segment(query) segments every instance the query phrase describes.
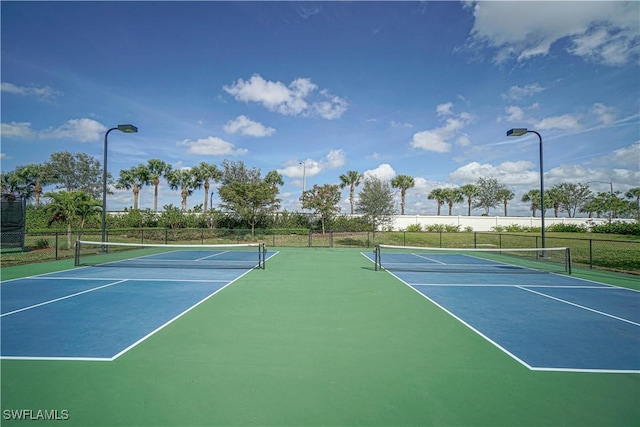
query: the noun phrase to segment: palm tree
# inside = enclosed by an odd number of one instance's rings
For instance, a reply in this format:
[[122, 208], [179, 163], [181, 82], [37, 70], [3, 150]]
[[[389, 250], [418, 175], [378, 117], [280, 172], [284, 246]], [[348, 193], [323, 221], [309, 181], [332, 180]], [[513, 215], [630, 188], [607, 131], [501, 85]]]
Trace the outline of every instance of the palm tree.
[[444, 203], [445, 198], [446, 194], [446, 189], [442, 188], [435, 188], [429, 193], [428, 198], [430, 200], [436, 200], [438, 205], [437, 210], [437, 216], [441, 215], [441, 207]]
[[205, 162], [201, 162], [200, 165], [194, 168], [194, 173], [196, 178], [199, 182], [196, 188], [204, 187], [204, 203], [203, 212], [207, 212], [207, 209], [209, 205], [209, 199], [210, 181], [218, 182], [222, 178], [222, 173], [215, 164], [210, 164]]
[[476, 185], [472, 184], [467, 184], [460, 187], [463, 196], [466, 197], [468, 206], [468, 216], [471, 216], [472, 203], [477, 191], [477, 189]]
[[11, 201], [15, 200], [19, 197], [29, 200], [33, 196], [32, 188], [24, 183], [22, 179], [16, 171], [12, 171], [0, 174], [1, 192], [3, 198]]
[[451, 216], [452, 214], [453, 204], [460, 203], [464, 201], [464, 197], [462, 191], [458, 188], [444, 188], [444, 200], [448, 205], [449, 210], [448, 211], [448, 215]]
[[635, 199], [635, 203], [637, 207], [637, 217], [636, 219], [640, 220], [640, 187], [634, 187], [625, 193], [625, 197], [631, 200]]
[[172, 190], [180, 190], [182, 199], [182, 211], [187, 212], [187, 197], [193, 194], [194, 189], [198, 187], [198, 179], [195, 175], [193, 169], [188, 168], [186, 169], [180, 169], [171, 171], [166, 175], [169, 185]]
[[136, 167], [132, 167], [128, 170], [121, 170], [119, 178], [116, 184], [116, 188], [123, 189], [132, 189], [134, 197], [133, 209], [139, 209], [139, 197], [140, 189], [151, 182], [149, 175], [149, 171], [146, 166], [142, 164]]
[[147, 164], [147, 168], [149, 172], [149, 180], [153, 183], [154, 187], [154, 212], [157, 212], [159, 182], [161, 177], [165, 176], [171, 171], [172, 167], [168, 164], [161, 160], [157, 159], [150, 159]]
[[67, 227], [67, 244], [70, 249], [71, 245], [72, 229], [74, 221], [80, 220], [80, 226], [81, 232], [88, 217], [93, 214], [101, 211], [102, 203], [83, 191], [65, 191], [53, 192], [44, 195], [52, 200], [46, 207], [46, 211], [50, 214], [49, 225], [56, 221], [62, 221], [66, 223]]
[[402, 174], [395, 177], [391, 180], [391, 186], [394, 188], [400, 188], [401, 192], [401, 215], [405, 214], [406, 191], [411, 188], [415, 187], [415, 182], [414, 178], [408, 175], [402, 175]]
[[361, 182], [364, 177], [364, 175], [356, 171], [348, 171], [344, 174], [340, 175], [340, 188], [343, 189], [349, 185], [350, 192], [349, 201], [350, 199], [351, 214], [354, 215], [354, 209], [355, 189]]
[[535, 217], [538, 209], [540, 205], [540, 191], [536, 189], [533, 189], [522, 195], [521, 201], [525, 203], [531, 203], [532, 216]]
[[558, 218], [559, 214], [560, 205], [563, 199], [563, 193], [561, 188], [557, 185], [550, 189], [545, 191], [544, 195], [545, 203], [545, 210], [552, 206], [554, 210], [554, 217]]
[[507, 188], [503, 188], [498, 191], [496, 196], [499, 200], [503, 202], [504, 206], [504, 216], [506, 217], [508, 216], [507, 211], [507, 207], [508, 201], [514, 199], [515, 195], [513, 191]]
[[29, 193], [34, 194], [36, 206], [40, 206], [40, 197], [43, 192], [43, 186], [48, 184], [48, 178], [43, 165], [34, 163], [18, 167], [15, 172], [23, 184], [30, 189]]

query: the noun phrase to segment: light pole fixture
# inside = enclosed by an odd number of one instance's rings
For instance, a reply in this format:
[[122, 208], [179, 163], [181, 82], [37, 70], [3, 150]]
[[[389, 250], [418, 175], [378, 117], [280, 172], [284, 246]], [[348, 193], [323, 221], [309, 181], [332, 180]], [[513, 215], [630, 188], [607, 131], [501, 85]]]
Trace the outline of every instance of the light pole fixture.
[[546, 248], [545, 231], [545, 215], [544, 192], [544, 179], [543, 156], [543, 144], [541, 135], [537, 131], [529, 130], [526, 128], [514, 128], [507, 131], [506, 135], [516, 137], [524, 135], [528, 133], [533, 133], [537, 135], [539, 139], [539, 153], [540, 175], [541, 217], [541, 244], [543, 249]]
[[[107, 208], [106, 204], [107, 188], [107, 154], [108, 136], [110, 132], [114, 130], [118, 130], [124, 133], [137, 133], [139, 129], [135, 126], [130, 124], [122, 124], [124, 125], [119, 125], [108, 130], [105, 134], [104, 140], [103, 163], [103, 184], [102, 215], [102, 222], [101, 226], [102, 230], [102, 235], [101, 242], [104, 243], [106, 242], [106, 218]], [[103, 245], [102, 249], [104, 252], [107, 248]]]

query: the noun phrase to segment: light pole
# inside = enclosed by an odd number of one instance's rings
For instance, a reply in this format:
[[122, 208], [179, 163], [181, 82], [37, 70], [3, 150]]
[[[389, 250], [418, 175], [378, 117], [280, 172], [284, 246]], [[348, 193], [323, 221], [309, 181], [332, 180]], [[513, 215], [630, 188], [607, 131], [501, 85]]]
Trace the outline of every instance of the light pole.
[[303, 213], [304, 211], [304, 206], [303, 202], [304, 198], [304, 194], [306, 189], [306, 161], [302, 161], [304, 162], [299, 162], [299, 164], [303, 165], [303, 175], [302, 194], [301, 201]]
[[300, 162], [301, 165], [303, 165], [303, 195], [306, 189], [306, 161]]
[[546, 248], [545, 231], [545, 215], [544, 192], [544, 179], [543, 156], [543, 144], [541, 135], [537, 131], [529, 130], [526, 128], [513, 128], [506, 132], [507, 136], [515, 136], [515, 137], [524, 135], [528, 133], [533, 133], [537, 135], [539, 139], [539, 154], [540, 174], [541, 218], [541, 244], [543, 249]]
[[[125, 124], [109, 129], [105, 134], [104, 140], [103, 163], [103, 188], [102, 211], [102, 222], [101, 226], [102, 230], [102, 235], [101, 242], [104, 243], [106, 242], [106, 219], [107, 207], [106, 203], [107, 189], [107, 154], [108, 136], [110, 132], [114, 130], [118, 130], [124, 133], [136, 133], [138, 130], [136, 126], [129, 124]], [[106, 251], [106, 248], [103, 244], [102, 251]]]

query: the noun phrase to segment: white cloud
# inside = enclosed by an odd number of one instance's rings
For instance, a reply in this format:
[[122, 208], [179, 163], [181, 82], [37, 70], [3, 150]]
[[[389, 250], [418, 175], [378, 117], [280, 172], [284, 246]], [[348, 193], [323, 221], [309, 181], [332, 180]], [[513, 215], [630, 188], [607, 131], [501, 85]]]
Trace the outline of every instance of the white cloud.
[[64, 125], [57, 128], [50, 129], [40, 132], [40, 138], [58, 138], [69, 139], [84, 142], [88, 142], [99, 141], [107, 130], [105, 126], [95, 120], [86, 118], [68, 120]]
[[616, 119], [615, 109], [607, 106], [601, 103], [595, 103], [592, 108], [592, 113], [595, 114], [600, 122], [605, 125], [610, 125], [614, 123]]
[[565, 114], [565, 115], [549, 117], [540, 120], [533, 124], [537, 130], [549, 130], [553, 129], [577, 131], [582, 128], [579, 122], [581, 116], [569, 114]]
[[449, 102], [444, 104], [439, 104], [436, 108], [436, 112], [438, 116], [444, 116], [451, 115], [452, 113], [451, 108], [452, 110], [452, 104], [453, 103]]
[[22, 86], [18, 86], [8, 82], [2, 82], [0, 85], [1, 92], [25, 96], [31, 96], [39, 99], [40, 100], [48, 100], [60, 93], [47, 86], [41, 87], [29, 86], [31, 87]]
[[[442, 119], [446, 118], [444, 125], [436, 128], [415, 133], [410, 144], [413, 148], [419, 148], [428, 151], [433, 151], [439, 153], [448, 153], [451, 149], [451, 144], [449, 140], [457, 136], [462, 129], [474, 121], [474, 117], [470, 113], [464, 112], [457, 115], [453, 112], [451, 102], [445, 104], [441, 104], [436, 107], [436, 113]], [[466, 141], [463, 137], [462, 145], [471, 141], [467, 138]]]
[[474, 183], [478, 178], [491, 176], [496, 178], [501, 183], [507, 185], [535, 185], [539, 180], [539, 174], [534, 170], [535, 164], [529, 161], [517, 161], [513, 162], [505, 162], [496, 166], [489, 164], [481, 164], [477, 162], [472, 162], [460, 167], [449, 176], [452, 181], [464, 183]]
[[230, 120], [224, 127], [225, 132], [232, 134], [239, 132], [244, 135], [258, 137], [262, 137], [269, 136], [275, 133], [275, 129], [270, 127], [266, 127], [260, 123], [251, 120], [242, 114], [233, 120]]
[[327, 90], [318, 90], [318, 86], [307, 78], [297, 78], [287, 86], [281, 82], [267, 81], [258, 74], [254, 74], [249, 80], [239, 79], [230, 86], [224, 86], [223, 89], [238, 101], [259, 103], [269, 110], [285, 115], [298, 116], [311, 116], [316, 115], [329, 120], [336, 119], [342, 116], [348, 106], [347, 102], [340, 97], [329, 94]]
[[226, 155], [239, 156], [248, 154], [249, 150], [240, 148], [236, 149], [233, 144], [218, 137], [211, 136], [206, 138], [200, 139], [194, 141], [186, 139], [178, 143], [178, 145], [187, 147], [187, 153], [192, 154], [218, 156]]
[[6, 154], [7, 153], [0, 152], [0, 160], [3, 159], [10, 159], [11, 157]]
[[531, 96], [544, 90], [538, 83], [534, 83], [521, 87], [516, 85], [511, 87], [507, 93], [501, 95], [505, 99], [509, 99], [516, 100]]
[[547, 55], [554, 43], [567, 38], [572, 45], [566, 50], [571, 54], [596, 62], [608, 65], [621, 65], [638, 57], [639, 51], [637, 40], [639, 34], [640, 6], [639, 2], [580, 2], [578, 7], [575, 2], [475, 2], [466, 4], [471, 8], [475, 19], [467, 47], [475, 48], [479, 45], [486, 45], [496, 50], [494, 61], [500, 63], [513, 58], [522, 61], [535, 56]]
[[377, 168], [365, 171], [363, 174], [365, 179], [369, 177], [374, 176], [384, 181], [391, 180], [396, 174], [395, 170], [390, 165], [385, 163], [378, 166]]
[[[637, 142], [626, 147], [623, 147], [614, 151], [610, 155], [604, 156], [601, 160], [606, 164], [624, 167], [628, 167], [637, 171], [640, 167], [640, 142]], [[640, 182], [640, 178], [639, 180], [636, 182]]]
[[2, 123], [0, 129], [0, 135], [4, 138], [21, 138], [21, 139], [33, 137], [35, 135], [31, 128], [31, 123], [27, 122], [12, 122], [8, 123]]
[[290, 160], [285, 163], [285, 167], [277, 170], [281, 175], [292, 178], [312, 177], [326, 170], [338, 169], [346, 163], [346, 156], [343, 150], [339, 149], [340, 150], [331, 150], [322, 160], [307, 159], [303, 161], [295, 160]]
[[413, 126], [411, 123], [405, 122], [400, 122], [392, 121], [389, 123], [392, 128], [413, 128]]
[[415, 133], [411, 142], [411, 146], [415, 148], [420, 148], [427, 151], [433, 151], [439, 153], [446, 153], [450, 151], [451, 145], [444, 138], [441, 131], [440, 133], [437, 129], [432, 131], [423, 131]]

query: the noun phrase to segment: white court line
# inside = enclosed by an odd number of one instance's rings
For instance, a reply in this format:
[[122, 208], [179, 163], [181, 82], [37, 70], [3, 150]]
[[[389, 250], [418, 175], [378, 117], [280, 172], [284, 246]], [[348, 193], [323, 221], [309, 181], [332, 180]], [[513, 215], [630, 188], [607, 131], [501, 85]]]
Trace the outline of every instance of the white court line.
[[111, 286], [119, 284], [128, 281], [128, 279], [123, 279], [118, 281], [97, 287], [86, 290], [54, 299], [15, 310], [5, 313], [0, 315], [0, 317], [3, 317], [38, 307], [56, 302], [91, 292]]
[[228, 251], [224, 251], [222, 252], [221, 252], [210, 255], [196, 259], [195, 260], [195, 261], [199, 261], [210, 258], [218, 256], [230, 252]]
[[[415, 253], [411, 253], [411, 255], [434, 262], [435, 263], [443, 265], [448, 265], [444, 262], [443, 262], [433, 259], [429, 257], [425, 256]], [[391, 264], [393, 264], [392, 262]]]
[[603, 290], [622, 289], [626, 288], [617, 288], [605, 286], [587, 286], [589, 285], [582, 286], [560, 285], [528, 285], [500, 284], [490, 284], [458, 283], [407, 283], [411, 286], [440, 287], [472, 287], [476, 288], [487, 287], [496, 287], [517, 288], [521, 286], [525, 286], [529, 288], [541, 288], [574, 289], [599, 289]]
[[516, 286], [517, 288], [551, 299], [570, 305], [589, 311], [608, 317], [628, 323], [636, 326], [640, 326], [640, 323], [634, 322], [630, 320], [623, 318], [604, 312], [597, 310], [556, 297], [539, 292], [520, 286]]
[[[125, 280], [147, 282], [183, 282], [192, 283], [190, 282], [207, 283], [215, 282], [225, 283], [229, 280], [213, 279], [172, 279], [150, 278], [125, 278]], [[122, 278], [94, 277], [95, 278], [87, 277], [61, 276], [34, 276], [27, 279], [42, 280], [55, 280], [59, 279], [70, 280], [86, 281], [109, 280], [122, 280]]]

